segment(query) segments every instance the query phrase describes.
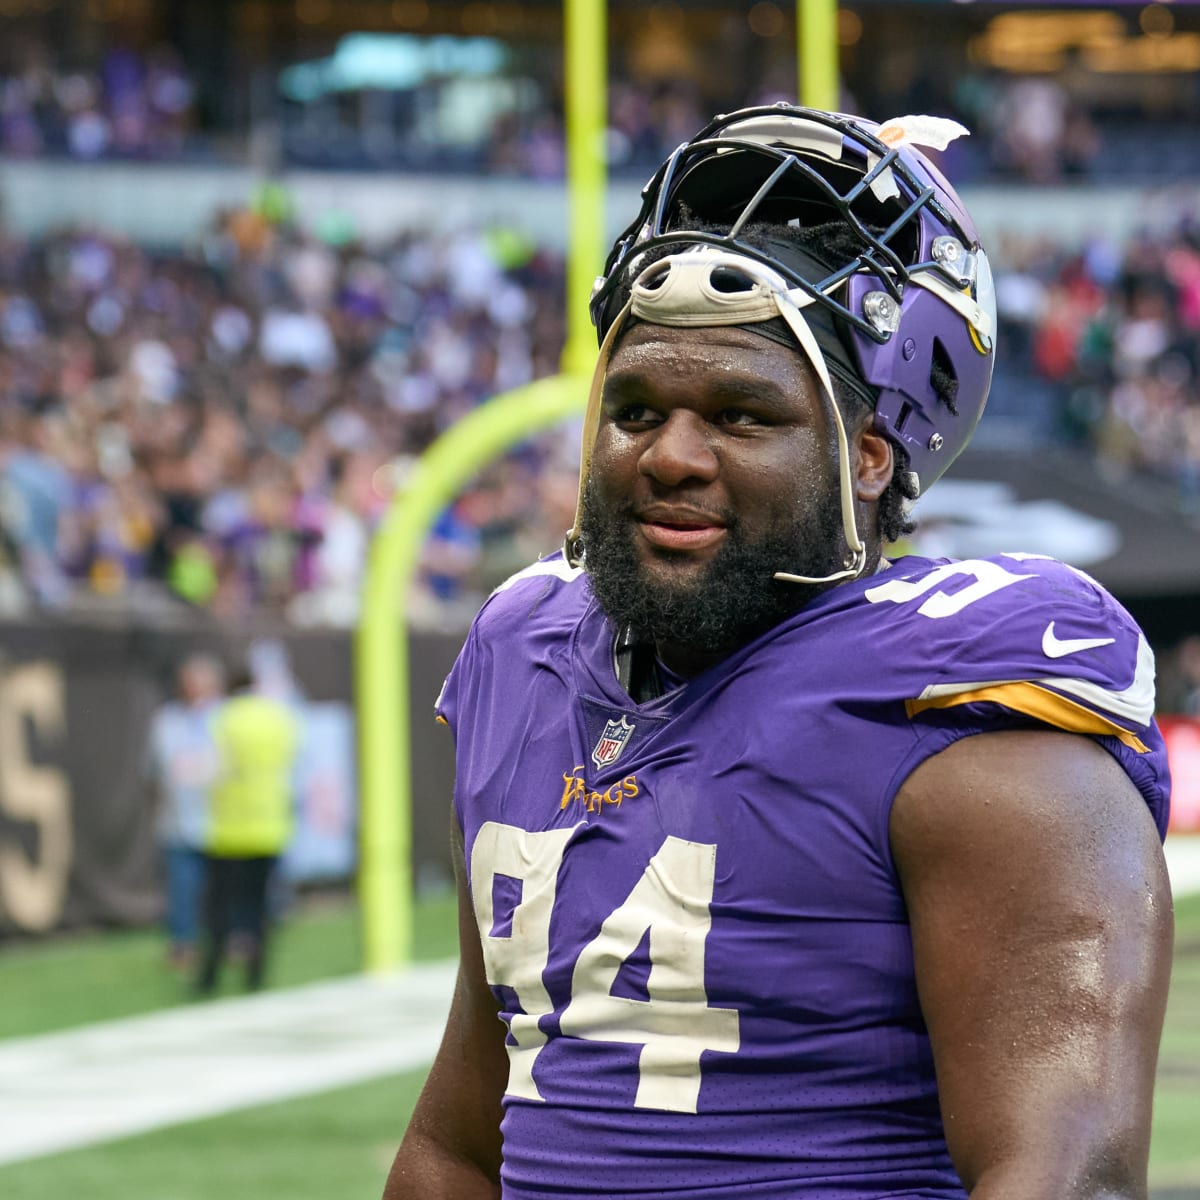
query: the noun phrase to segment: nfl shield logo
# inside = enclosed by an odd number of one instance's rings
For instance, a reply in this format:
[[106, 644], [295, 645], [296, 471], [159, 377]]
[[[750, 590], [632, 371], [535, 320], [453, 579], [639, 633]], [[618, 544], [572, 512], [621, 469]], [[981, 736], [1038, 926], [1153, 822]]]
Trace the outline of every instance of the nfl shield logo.
[[615, 762], [629, 740], [636, 726], [628, 723], [623, 714], [620, 719], [608, 721], [596, 745], [591, 754], [591, 758], [598, 768], [603, 768]]

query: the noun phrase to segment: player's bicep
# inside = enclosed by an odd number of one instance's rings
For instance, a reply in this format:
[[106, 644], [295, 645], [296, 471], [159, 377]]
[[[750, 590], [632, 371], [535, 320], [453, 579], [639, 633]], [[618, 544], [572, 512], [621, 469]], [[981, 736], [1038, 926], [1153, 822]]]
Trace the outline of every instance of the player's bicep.
[[415, 1109], [389, 1181], [385, 1197], [469, 1197], [499, 1194], [501, 1100], [508, 1077], [508, 1058], [504, 1043], [505, 1029], [498, 1016], [498, 1006], [487, 980], [471, 899], [467, 888], [462, 839], [456, 820], [451, 822], [458, 895], [460, 961], [454, 996], [442, 1042]]
[[891, 818], [891, 844], [911, 917], [917, 984], [933, 1047], [948, 1145], [965, 1185], [1029, 1185], [1029, 1195], [1066, 1194], [1099, 1170], [1117, 1187], [1145, 1172], [1151, 1096], [1170, 965], [1173, 910], [1158, 833], [1143, 799], [1112, 757], [1091, 740], [1055, 732], [993, 733], [964, 739], [920, 766], [900, 791]]

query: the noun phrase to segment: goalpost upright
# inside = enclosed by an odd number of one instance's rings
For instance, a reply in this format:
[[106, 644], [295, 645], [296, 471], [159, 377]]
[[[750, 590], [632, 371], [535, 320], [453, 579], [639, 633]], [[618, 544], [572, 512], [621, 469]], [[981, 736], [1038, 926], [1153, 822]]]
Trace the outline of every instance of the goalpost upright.
[[[359, 732], [360, 850], [358, 886], [362, 914], [364, 967], [373, 973], [407, 966], [413, 945], [411, 716], [409, 700], [408, 593], [418, 568], [422, 545], [439, 512], [479, 470], [519, 442], [583, 410], [596, 353], [586, 303], [603, 258], [606, 239], [607, 20], [605, 0], [564, 0], [568, 220], [567, 333], [560, 374], [491, 399], [446, 432], [428, 448], [395, 496], [370, 548], [362, 599], [362, 614], [355, 636], [355, 699]], [[796, 0], [796, 32], [801, 101], [812, 107], [835, 108], [837, 95], [836, 0]]]
[[355, 640], [355, 697], [359, 730], [360, 846], [359, 884], [365, 969], [376, 972], [398, 968], [410, 962], [413, 940], [411, 718], [409, 702], [408, 597], [426, 535], [441, 510], [479, 470], [519, 442], [583, 410], [595, 356], [586, 304], [602, 261], [605, 242], [607, 39], [605, 0], [566, 0], [564, 13], [568, 207], [567, 338], [559, 374], [489, 400], [439, 437], [421, 456], [411, 476], [397, 492], [371, 546], [364, 585], [362, 614]]

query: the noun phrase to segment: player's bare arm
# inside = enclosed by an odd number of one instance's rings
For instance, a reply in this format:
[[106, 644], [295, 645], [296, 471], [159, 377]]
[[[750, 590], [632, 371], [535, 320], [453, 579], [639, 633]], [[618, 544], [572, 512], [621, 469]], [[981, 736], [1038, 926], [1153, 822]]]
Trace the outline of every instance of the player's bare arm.
[[1173, 924], [1171, 897], [1158, 835], [1145, 802], [1117, 764], [1097, 743], [1048, 731], [967, 737], [915, 770], [892, 809], [891, 840], [911, 919], [918, 989], [931, 1036], [947, 1142], [956, 1168], [973, 1200], [1145, 1196], [1154, 1072], [1168, 985]]
[[501, 1098], [507, 1081], [508, 1061], [504, 1045], [504, 1029], [497, 1017], [497, 1005], [487, 984], [478, 934], [466, 883], [461, 832], [454, 821], [452, 837], [458, 887], [460, 968], [444, 1038], [395, 1159], [384, 1192], [384, 1200], [495, 1200], [499, 1195]]

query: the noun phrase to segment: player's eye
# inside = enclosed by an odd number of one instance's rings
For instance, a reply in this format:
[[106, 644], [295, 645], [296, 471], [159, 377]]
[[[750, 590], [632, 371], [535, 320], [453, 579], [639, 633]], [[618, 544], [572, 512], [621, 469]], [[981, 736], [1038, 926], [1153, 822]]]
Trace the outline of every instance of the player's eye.
[[645, 404], [634, 402], [627, 402], [616, 407], [612, 415], [614, 421], [625, 424], [650, 424], [659, 422], [662, 418], [657, 412]]
[[720, 411], [715, 418], [717, 424], [729, 426], [749, 426], [763, 424], [762, 420], [754, 414], [742, 408], [730, 407]]

